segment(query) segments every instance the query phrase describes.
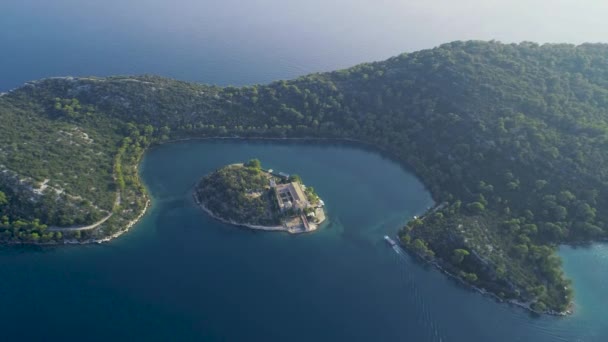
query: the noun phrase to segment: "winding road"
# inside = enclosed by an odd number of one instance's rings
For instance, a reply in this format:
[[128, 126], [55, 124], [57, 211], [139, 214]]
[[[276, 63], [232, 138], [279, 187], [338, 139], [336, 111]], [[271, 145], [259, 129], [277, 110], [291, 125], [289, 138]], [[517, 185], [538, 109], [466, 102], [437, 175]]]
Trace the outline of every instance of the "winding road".
[[[62, 227], [52, 226], [48, 227], [48, 231], [60, 232], [79, 231], [91, 230], [96, 228], [104, 223], [113, 216], [113, 212], [110, 212], [109, 214], [100, 220], [92, 224], [84, 226], [80, 226]], [[114, 207], [120, 206], [121, 201], [121, 197], [119, 192], [117, 192], [117, 196], [116, 198]]]

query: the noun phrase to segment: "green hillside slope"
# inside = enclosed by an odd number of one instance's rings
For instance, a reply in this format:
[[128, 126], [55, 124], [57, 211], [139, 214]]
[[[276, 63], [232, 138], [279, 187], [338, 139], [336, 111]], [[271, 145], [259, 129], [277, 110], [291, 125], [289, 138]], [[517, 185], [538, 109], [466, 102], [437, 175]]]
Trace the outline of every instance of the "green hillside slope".
[[[540, 311], [566, 311], [573, 295], [554, 250], [558, 244], [600, 240], [607, 236], [608, 166], [608, 45], [541, 45], [527, 43], [506, 45], [494, 42], [455, 42], [433, 49], [397, 56], [386, 61], [359, 65], [349, 69], [256, 86], [224, 88], [192, 84], [152, 76], [134, 77], [48, 79], [31, 83], [1, 97], [0, 166], [3, 170], [0, 185], [0, 237], [7, 242], [60, 242], [67, 237], [84, 240], [116, 233], [141, 212], [146, 202], [145, 191], [138, 180], [136, 168], [144, 149], [153, 143], [188, 137], [308, 137], [348, 139], [370, 144], [408, 167], [422, 179], [439, 205], [423, 217], [408, 223], [399, 232], [402, 244], [422, 257], [435, 261], [449, 272], [504, 299], [515, 299]], [[95, 229], [61, 235], [45, 226], [66, 226], [92, 223], [112, 211], [112, 218]], [[29, 194], [48, 179], [49, 189], [33, 198]]]

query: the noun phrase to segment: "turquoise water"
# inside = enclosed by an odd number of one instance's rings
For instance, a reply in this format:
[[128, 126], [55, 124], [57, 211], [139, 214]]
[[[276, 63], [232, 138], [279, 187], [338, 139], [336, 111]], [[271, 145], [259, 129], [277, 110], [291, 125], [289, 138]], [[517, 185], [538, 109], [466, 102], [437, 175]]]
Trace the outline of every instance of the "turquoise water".
[[[524, 311], [500, 304], [461, 287], [435, 270], [414, 262], [406, 255], [398, 255], [382, 241], [383, 234], [394, 234], [397, 227], [432, 204], [432, 200], [416, 178], [396, 164], [372, 152], [341, 145], [287, 144], [277, 142], [195, 141], [157, 147], [147, 154], [142, 165], [142, 175], [154, 199], [153, 205], [143, 219], [131, 232], [108, 244], [49, 248], [4, 246], [0, 248], [0, 322], [3, 340], [77, 340], [208, 341], [591, 341], [605, 341], [608, 337], [605, 315], [608, 293], [605, 270], [608, 265], [608, 249], [604, 246], [577, 249], [563, 248], [566, 271], [574, 278], [577, 297], [577, 314], [567, 318], [534, 318]], [[296, 236], [280, 233], [257, 232], [222, 224], [206, 216], [191, 200], [191, 188], [201, 176], [226, 164], [254, 158], [260, 158], [267, 167], [301, 175], [327, 203], [329, 222], [315, 233]]]

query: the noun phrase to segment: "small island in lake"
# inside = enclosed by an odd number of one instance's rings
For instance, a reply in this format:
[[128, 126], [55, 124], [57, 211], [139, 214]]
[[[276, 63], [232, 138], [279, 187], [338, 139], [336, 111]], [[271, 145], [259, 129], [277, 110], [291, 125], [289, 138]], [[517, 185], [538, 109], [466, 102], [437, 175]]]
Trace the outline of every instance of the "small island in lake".
[[259, 160], [254, 159], [242, 164], [232, 164], [219, 169], [203, 177], [196, 187], [194, 193], [194, 198], [201, 208], [215, 218], [225, 222], [255, 229], [278, 231], [285, 231], [291, 233], [301, 233], [315, 231], [325, 219], [324, 203], [315, 192], [314, 188], [304, 185], [300, 177], [262, 168]]

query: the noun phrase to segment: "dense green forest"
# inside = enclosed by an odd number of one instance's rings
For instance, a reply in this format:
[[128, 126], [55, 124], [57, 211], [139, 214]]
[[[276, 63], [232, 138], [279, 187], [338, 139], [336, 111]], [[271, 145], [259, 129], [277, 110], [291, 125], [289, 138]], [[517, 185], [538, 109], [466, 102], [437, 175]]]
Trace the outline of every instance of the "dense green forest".
[[230, 165], [217, 170], [202, 178], [196, 187], [195, 194], [198, 202], [214, 214], [224, 219], [239, 223], [276, 226], [281, 224], [281, 219], [275, 195], [269, 185], [269, 178], [267, 173], [262, 171], [260, 162], [256, 159], [247, 163]]
[[[403, 54], [381, 62], [363, 64], [336, 72], [313, 74], [293, 80], [239, 88], [198, 85], [156, 77], [63, 78], [34, 81], [0, 98], [1, 139], [0, 160], [4, 179], [0, 184], [0, 235], [12, 241], [33, 241], [32, 234], [45, 234], [39, 226], [91, 222], [108, 210], [116, 213], [108, 223], [88, 234], [102, 236], [117, 230], [143, 207], [145, 192], [137, 176], [136, 166], [145, 148], [151, 144], [188, 137], [297, 137], [346, 139], [370, 145], [411, 169], [423, 180], [439, 206], [421, 218], [405, 224], [399, 234], [402, 244], [422, 258], [432, 260], [467, 282], [486, 289], [505, 299], [517, 299], [539, 311], [567, 309], [572, 297], [569, 283], [562, 273], [560, 260], [555, 253], [557, 244], [604, 240], [608, 233], [608, 213], [602, 210], [608, 203], [608, 45], [516, 44], [471, 41], [450, 43], [428, 50]], [[34, 200], [20, 194], [46, 179], [56, 191]], [[118, 192], [123, 200], [117, 205], [111, 205]], [[61, 194], [70, 195], [71, 203], [60, 200]], [[28, 178], [33, 186], [19, 182]]]

